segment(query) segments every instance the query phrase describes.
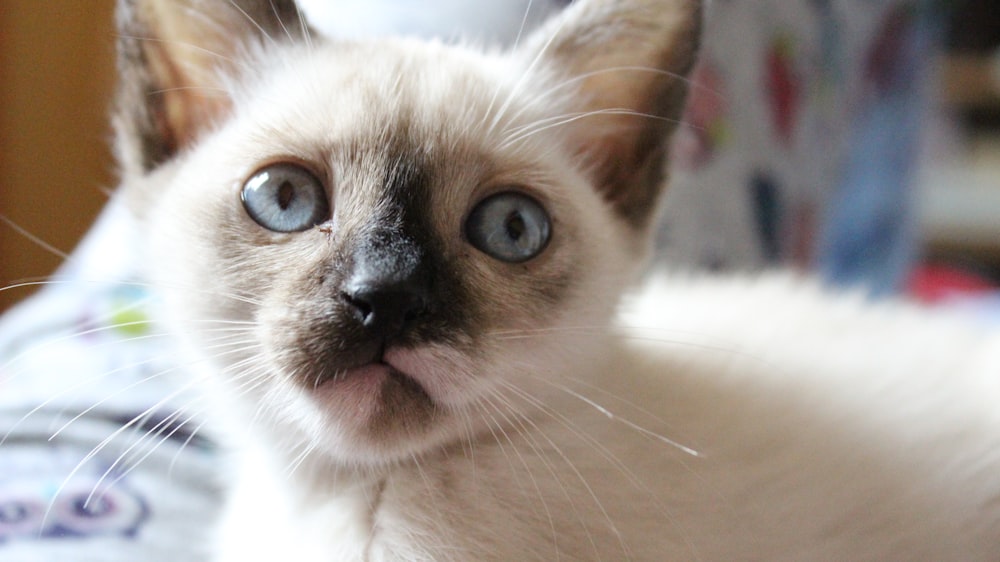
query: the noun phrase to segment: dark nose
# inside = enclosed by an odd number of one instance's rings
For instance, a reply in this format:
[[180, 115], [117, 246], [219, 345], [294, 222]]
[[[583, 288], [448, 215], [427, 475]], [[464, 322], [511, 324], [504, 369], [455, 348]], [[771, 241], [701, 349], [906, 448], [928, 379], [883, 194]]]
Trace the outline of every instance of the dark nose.
[[426, 311], [427, 307], [426, 289], [422, 283], [407, 282], [388, 285], [364, 281], [347, 285], [342, 297], [351, 307], [355, 318], [375, 336], [384, 340], [390, 340], [397, 337], [412, 325], [414, 321]]
[[351, 313], [373, 336], [385, 342], [399, 336], [413, 325], [414, 321], [428, 310], [430, 275], [425, 256], [420, 246], [404, 236], [383, 233], [370, 238], [355, 251], [352, 272], [342, 287], [342, 298], [349, 306]]

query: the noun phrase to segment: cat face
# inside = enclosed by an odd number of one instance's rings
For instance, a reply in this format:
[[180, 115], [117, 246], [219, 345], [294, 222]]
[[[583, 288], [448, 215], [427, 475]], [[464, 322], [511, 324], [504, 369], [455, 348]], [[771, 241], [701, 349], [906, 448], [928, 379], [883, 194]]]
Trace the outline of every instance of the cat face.
[[[124, 2], [119, 9], [128, 37], [173, 36], [159, 41], [122, 39], [124, 78], [116, 120], [126, 193], [147, 228], [151, 280], [162, 290], [173, 327], [190, 341], [223, 393], [291, 452], [310, 449], [344, 464], [376, 464], [403, 458], [501, 422], [515, 404], [544, 400], [548, 378], [584, 372], [600, 355], [603, 325], [640, 262], [660, 184], [665, 139], [684, 93], [683, 81], [667, 73], [688, 70], [696, 34], [697, 10], [693, 3], [677, 2], [666, 8], [636, 1], [613, 10], [597, 2], [579, 2], [512, 54], [484, 54], [465, 48], [400, 40], [342, 43], [324, 41], [298, 26], [294, 4], [196, 5], [208, 26], [182, 21], [186, 12], [167, 2]], [[628, 18], [647, 19], [654, 11], [668, 11], [657, 46], [635, 37]], [[222, 324], [247, 327], [224, 340], [217, 335]], [[625, 54], [599, 61], [615, 45]]]

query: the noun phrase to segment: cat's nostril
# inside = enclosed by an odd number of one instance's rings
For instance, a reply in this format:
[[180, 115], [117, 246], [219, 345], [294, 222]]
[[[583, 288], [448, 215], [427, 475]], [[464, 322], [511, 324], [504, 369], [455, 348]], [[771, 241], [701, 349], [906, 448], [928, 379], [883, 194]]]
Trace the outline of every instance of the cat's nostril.
[[350, 305], [357, 319], [362, 323], [367, 324], [373, 313], [373, 306], [366, 300], [365, 300], [363, 295], [353, 295], [346, 292], [341, 292], [341, 298]]
[[402, 287], [375, 287], [361, 286], [342, 293], [342, 298], [352, 309], [355, 318], [375, 335], [388, 339], [396, 337], [427, 310], [426, 297], [419, 292]]
[[353, 253], [350, 273], [340, 287], [345, 302], [356, 320], [365, 327], [369, 335], [384, 342], [398, 337], [413, 326], [420, 316], [424, 315], [428, 308], [432, 274], [421, 246], [395, 229], [374, 231], [361, 241]]

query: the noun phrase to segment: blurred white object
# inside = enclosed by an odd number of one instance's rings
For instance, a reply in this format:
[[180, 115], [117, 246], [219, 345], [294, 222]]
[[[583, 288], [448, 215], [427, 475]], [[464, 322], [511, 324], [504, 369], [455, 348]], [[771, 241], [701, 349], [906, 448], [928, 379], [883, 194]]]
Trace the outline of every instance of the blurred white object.
[[348, 39], [389, 35], [403, 35], [425, 37], [438, 37], [447, 41], [464, 39], [494, 43], [509, 44], [515, 41], [522, 27], [526, 30], [538, 25], [545, 17], [566, 3], [555, 0], [436, 0], [423, 1], [409, 0], [371, 0], [364, 2], [354, 2], [342, 0], [298, 0], [313, 28], [331, 37]]

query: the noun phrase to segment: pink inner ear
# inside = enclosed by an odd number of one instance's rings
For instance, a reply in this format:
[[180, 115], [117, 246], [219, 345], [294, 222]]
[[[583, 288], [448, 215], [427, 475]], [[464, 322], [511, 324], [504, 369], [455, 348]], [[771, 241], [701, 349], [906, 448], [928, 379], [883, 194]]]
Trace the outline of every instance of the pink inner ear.
[[644, 230], [655, 213], [665, 177], [665, 157], [670, 136], [682, 114], [687, 90], [687, 76], [694, 64], [701, 27], [701, 9], [698, 0], [675, 0], [671, 2], [656, 2], [649, 0], [619, 0], [615, 2], [580, 1], [572, 4], [553, 21], [532, 35], [525, 48], [536, 51], [567, 80], [583, 77], [575, 110], [589, 115], [570, 124], [566, 128], [569, 141], [591, 171], [597, 187], [623, 218], [638, 230]]
[[147, 97], [148, 108], [166, 155], [171, 155], [196, 141], [205, 128], [225, 115], [231, 107], [231, 100], [218, 85], [222, 53], [206, 52], [207, 46], [217, 42], [210, 36], [201, 37], [206, 46], [184, 42], [183, 37], [176, 42], [147, 40], [142, 45], [151, 80]]
[[[620, 72], [608, 72], [609, 77], [595, 82], [597, 86], [610, 91], [610, 95], [593, 98], [588, 105], [592, 111], [608, 111], [581, 120], [571, 133], [578, 152], [592, 171], [595, 184], [604, 196], [618, 211], [620, 215], [636, 228], [643, 229], [654, 213], [665, 181], [666, 154], [670, 136], [680, 115], [686, 91], [686, 82], [682, 79], [621, 79], [624, 73], [640, 73], [648, 76], [652, 73], [641, 70], [624, 70]], [[586, 87], [595, 87], [592, 82]]]
[[220, 77], [227, 75], [237, 78], [247, 68], [242, 61], [252, 45], [269, 46], [300, 40], [308, 32], [301, 20], [294, 0], [118, 0], [118, 62], [122, 81], [118, 95], [120, 146], [135, 147], [144, 169], [148, 170], [169, 159], [179, 150], [194, 143], [207, 127], [226, 116], [231, 106], [231, 100]]

